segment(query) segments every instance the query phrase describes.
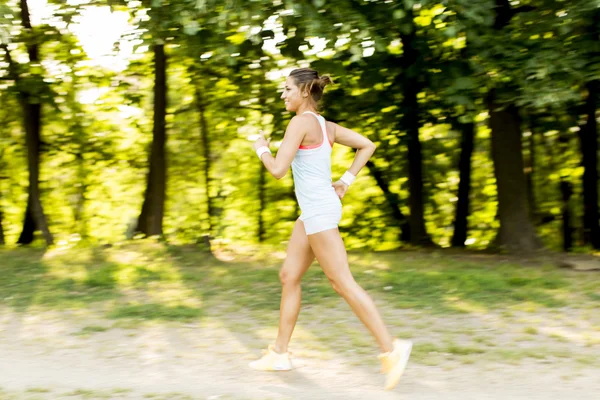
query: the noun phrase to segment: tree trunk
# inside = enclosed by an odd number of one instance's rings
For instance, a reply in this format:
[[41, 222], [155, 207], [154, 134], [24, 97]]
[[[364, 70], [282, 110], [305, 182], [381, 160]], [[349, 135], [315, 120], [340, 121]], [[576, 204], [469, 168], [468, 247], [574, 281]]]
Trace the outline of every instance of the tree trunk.
[[[2, 186], [0, 186], [0, 245], [4, 245], [5, 243], [5, 237], [3, 227], [3, 214], [1, 206], [2, 202], [1, 203], [2, 195]], [[0, 149], [0, 168], [1, 170], [4, 166], [3, 160], [4, 150]], [[2, 182], [3, 176], [0, 175], [0, 183]], [[5, 121], [0, 121], [0, 125], [3, 122]]]
[[[259, 199], [258, 222], [258, 237], [259, 243], [263, 243], [266, 237], [266, 230], [264, 220], [264, 211], [267, 205], [266, 192], [266, 179], [267, 171], [262, 161], [259, 164], [259, 170], [258, 195]], [[259, 102], [261, 113], [261, 124], [266, 123], [265, 117], [270, 113], [267, 107], [267, 95], [264, 90], [266, 86], [266, 81], [262, 80], [261, 84], [259, 87]]]
[[468, 217], [470, 210], [471, 167], [471, 160], [474, 147], [475, 123], [461, 124], [457, 123], [456, 127], [460, 129], [461, 133], [461, 150], [459, 164], [459, 174], [460, 178], [458, 190], [458, 199], [456, 209], [454, 224], [454, 231], [451, 243], [452, 247], [465, 247], [465, 242], [467, 238], [468, 226]]
[[265, 188], [266, 174], [266, 169], [261, 161], [259, 168], [259, 180], [258, 184], [259, 196], [258, 224], [258, 239], [260, 244], [264, 241], [266, 232], [265, 231], [265, 226], [263, 216], [263, 212], [266, 206], [266, 192]]
[[4, 245], [5, 243], [5, 237], [3, 227], [3, 214], [1, 208], [0, 210], [0, 245]]
[[513, 104], [500, 111], [495, 101], [495, 95], [492, 91], [488, 100], [490, 117], [492, 157], [498, 192], [498, 215], [500, 222], [500, 227], [495, 244], [510, 251], [530, 251], [540, 248], [541, 244], [530, 218], [526, 180], [523, 165], [521, 122], [517, 109]]
[[[510, 251], [530, 251], [540, 248], [541, 244], [530, 217], [527, 183], [524, 170], [521, 123], [517, 107], [512, 104], [505, 105], [504, 109], [500, 110], [495, 91], [491, 90], [487, 99], [490, 118], [492, 156], [498, 192], [498, 217], [500, 221], [500, 228], [496, 238], [495, 244]], [[529, 10], [529, 8], [513, 9], [509, 0], [496, 0], [494, 29], [499, 31], [505, 28], [516, 13]]]
[[[38, 100], [32, 99], [30, 94], [26, 92], [20, 92], [20, 102], [23, 109], [29, 175], [28, 200], [24, 220], [23, 229], [18, 241], [19, 244], [28, 244], [32, 242], [34, 238], [34, 231], [37, 229], [41, 230], [45, 240], [48, 245], [53, 244], [53, 238], [49, 230], [41, 202], [39, 186], [39, 170], [41, 135], [41, 105]], [[27, 0], [20, 0], [21, 12], [21, 21], [24, 29], [29, 32], [31, 29], [30, 17]], [[27, 49], [30, 63], [35, 64], [39, 63], [39, 49], [37, 44], [33, 43], [27, 43]], [[6, 48], [7, 57], [10, 58], [10, 54]], [[12, 63], [11, 59], [8, 63]]]
[[532, 129], [529, 137], [528, 144], [529, 157], [528, 158], [528, 164], [525, 173], [527, 184], [527, 189], [528, 201], [530, 213], [530, 217], [532, 221], [536, 221], [537, 212], [536, 207], [534, 187], [535, 157], [535, 139], [534, 130]]
[[31, 201], [28, 197], [27, 207], [26, 208], [23, 226], [21, 233], [17, 241], [17, 244], [29, 244], [33, 242], [34, 238], [34, 234], [36, 230], [36, 226], [31, 209]]
[[29, 104], [26, 100], [22, 100], [22, 105], [24, 109], [27, 153], [29, 175], [28, 200], [24, 218], [22, 231], [17, 243], [20, 244], [30, 244], [34, 239], [34, 233], [37, 229], [41, 230], [45, 240], [48, 245], [53, 244], [53, 238], [49, 230], [41, 202], [39, 186], [39, 174], [40, 152], [41, 136], [40, 132], [41, 126], [41, 104]]
[[2, 222], [3, 216], [2, 211], [0, 211], [0, 245], [4, 245], [5, 244], [5, 240], [3, 228]]
[[432, 241], [425, 228], [423, 190], [422, 154], [419, 136], [421, 111], [418, 102], [418, 95], [421, 90], [421, 84], [419, 80], [420, 73], [418, 64], [419, 54], [415, 46], [416, 36], [414, 25], [410, 34], [402, 33], [400, 37], [403, 45], [403, 53], [401, 60], [403, 71], [400, 78], [403, 97], [400, 109], [404, 112], [401, 121], [401, 130], [405, 130], [407, 135], [409, 181], [410, 233], [411, 243], [415, 245], [431, 245]]
[[592, 81], [587, 83], [588, 96], [585, 105], [585, 112], [587, 116], [586, 124], [579, 131], [580, 147], [582, 155], [582, 164], [584, 168], [583, 181], [584, 213], [584, 244], [590, 244], [596, 249], [600, 249], [600, 233], [598, 203], [598, 173], [597, 166], [598, 160], [597, 153], [598, 149], [596, 113], [597, 107], [597, 98], [599, 94], [600, 85], [600, 81]]
[[76, 156], [78, 169], [79, 192], [77, 196], [77, 201], [75, 205], [74, 216], [78, 231], [82, 238], [88, 238], [89, 234], [87, 221], [85, 217], [85, 211], [87, 188], [86, 180], [88, 175], [88, 171], [85, 167], [85, 161], [83, 156], [84, 148], [83, 149], [84, 144], [81, 142]]
[[165, 149], [166, 141], [166, 105], [167, 97], [166, 74], [166, 57], [163, 44], [155, 44], [153, 49], [155, 58], [154, 110], [154, 119], [153, 138], [149, 161], [149, 172], [147, 176], [147, 186], [144, 197], [141, 213], [138, 220], [137, 231], [147, 236], [162, 235], [163, 231], [164, 204], [166, 195], [166, 153]]
[[[573, 234], [574, 230], [571, 223], [571, 200], [573, 193], [573, 186], [570, 179], [570, 175], [560, 175], [559, 190], [561, 194], [562, 201], [561, 210], [563, 249], [566, 253], [571, 250], [573, 246]], [[552, 171], [560, 171], [563, 164], [567, 161], [570, 144], [570, 138], [562, 126], [558, 138], [558, 146], [553, 146], [548, 140], [546, 147], [551, 158], [550, 167]], [[553, 153], [555, 148], [558, 155], [556, 158]], [[558, 159], [558, 163], [553, 161]]]
[[563, 249], [566, 253], [571, 250], [573, 245], [573, 231], [571, 225], [570, 200], [573, 193], [571, 183], [565, 177], [561, 177], [560, 183], [560, 187], [561, 195], [563, 201], [562, 210], [562, 222], [563, 244]]
[[395, 192], [390, 191], [388, 183], [383, 174], [375, 165], [370, 159], [366, 164], [370, 173], [383, 193], [388, 205], [395, 223], [402, 230], [398, 239], [402, 242], [410, 242], [410, 224], [406, 216], [402, 213], [400, 208], [401, 202], [399, 197]]
[[76, 145], [76, 149], [74, 153], [77, 169], [77, 192], [75, 201], [73, 207], [74, 211], [75, 229], [83, 239], [89, 238], [88, 222], [85, 214], [86, 210], [88, 185], [87, 181], [89, 172], [86, 166], [85, 154], [89, 141], [84, 122], [82, 117], [85, 112], [76, 97], [76, 88], [78, 87], [80, 79], [76, 72], [71, 72], [71, 91], [69, 98], [70, 107], [73, 111], [75, 115], [69, 128], [72, 133]]
[[204, 162], [204, 171], [203, 171], [205, 183], [206, 197], [206, 203], [208, 219], [208, 234], [210, 237], [213, 233], [213, 217], [214, 219], [213, 200], [211, 195], [212, 183], [210, 174], [212, 166], [211, 163], [211, 156], [210, 139], [206, 117], [206, 105], [204, 101], [204, 97], [202, 91], [196, 86], [196, 95], [200, 126], [200, 133]]

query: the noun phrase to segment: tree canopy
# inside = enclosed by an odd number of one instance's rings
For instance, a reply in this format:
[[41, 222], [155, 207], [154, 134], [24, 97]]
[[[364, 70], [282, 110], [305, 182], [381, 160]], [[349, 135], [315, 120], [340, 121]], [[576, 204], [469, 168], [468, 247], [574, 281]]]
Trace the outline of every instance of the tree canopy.
[[[567, 250], [600, 248], [596, 111], [600, 87], [600, 1], [416, 0], [251, 0], [113, 0], [43, 1], [9, 0], [0, 7], [0, 241], [31, 244], [39, 231], [46, 242], [82, 240], [109, 242], [142, 235], [158, 235], [171, 241], [192, 242], [227, 241], [279, 243], [286, 240], [298, 215], [290, 173], [280, 182], [270, 178], [252, 151], [250, 138], [262, 129], [270, 135], [276, 148], [290, 117], [279, 98], [281, 84], [292, 68], [309, 66], [332, 76], [336, 85], [326, 90], [321, 113], [329, 119], [360, 132], [377, 144], [376, 153], [344, 199], [344, 217], [340, 228], [349, 247], [381, 250], [410, 245], [528, 250], [544, 247]], [[337, 179], [350, 165], [354, 151], [334, 145], [333, 178]]]

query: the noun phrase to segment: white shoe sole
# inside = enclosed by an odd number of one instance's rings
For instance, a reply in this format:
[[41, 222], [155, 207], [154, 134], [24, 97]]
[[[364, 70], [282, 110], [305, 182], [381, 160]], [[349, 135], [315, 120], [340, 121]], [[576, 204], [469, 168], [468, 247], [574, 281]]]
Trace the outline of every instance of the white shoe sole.
[[248, 364], [250, 368], [257, 371], [278, 372], [289, 371], [293, 369], [292, 365], [288, 366], [275, 366], [271, 369], [267, 369], [254, 365], [254, 361]]
[[398, 362], [390, 371], [387, 375], [385, 389], [390, 390], [396, 386], [400, 379], [403, 374], [410, 357], [412, 349], [412, 342], [407, 340], [406, 347], [404, 353]]

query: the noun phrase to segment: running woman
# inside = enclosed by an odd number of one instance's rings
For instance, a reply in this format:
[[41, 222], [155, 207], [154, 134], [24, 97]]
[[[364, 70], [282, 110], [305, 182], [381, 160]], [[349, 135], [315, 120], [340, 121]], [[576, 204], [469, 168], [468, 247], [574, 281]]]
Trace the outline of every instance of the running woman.
[[[413, 344], [407, 340], [392, 339], [372, 299], [354, 279], [349, 268], [346, 250], [338, 229], [342, 214], [341, 200], [359, 172], [365, 165], [374, 152], [376, 147], [369, 139], [351, 130], [326, 120], [317, 113], [317, 106], [326, 85], [333, 82], [328, 76], [319, 76], [317, 71], [308, 68], [294, 69], [288, 77], [281, 98], [285, 103], [286, 110], [296, 114], [290, 121], [277, 154], [273, 157], [263, 134], [254, 144], [254, 149], [268, 171], [277, 179], [284, 177], [291, 166], [293, 174], [296, 196], [302, 213], [295, 223], [287, 249], [287, 255], [279, 274], [282, 285], [279, 328], [275, 344], [269, 346], [262, 358], [249, 364], [252, 369], [270, 371], [284, 371], [293, 369], [288, 350], [288, 345], [299, 314], [301, 302], [301, 278], [316, 258], [335, 291], [345, 299], [354, 312], [375, 338], [382, 351], [378, 357], [382, 364], [382, 372], [386, 373], [385, 389], [392, 389], [398, 382], [408, 361]], [[338, 181], [331, 183], [331, 155], [333, 142], [353, 148], [358, 150], [351, 166]]]

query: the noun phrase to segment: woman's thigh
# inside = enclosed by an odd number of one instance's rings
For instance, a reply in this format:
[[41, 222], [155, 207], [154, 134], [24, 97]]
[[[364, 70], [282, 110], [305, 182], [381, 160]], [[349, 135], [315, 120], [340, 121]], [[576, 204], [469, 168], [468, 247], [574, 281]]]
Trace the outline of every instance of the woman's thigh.
[[303, 222], [299, 219], [298, 219], [295, 224], [288, 244], [286, 258], [280, 272], [280, 277], [283, 283], [289, 280], [300, 280], [312, 263], [315, 257], [310, 245], [305, 231]]
[[351, 272], [349, 268], [346, 250], [338, 229], [330, 229], [314, 234], [308, 236], [308, 240], [313, 251], [327, 278], [335, 285], [346, 284], [354, 281]]

